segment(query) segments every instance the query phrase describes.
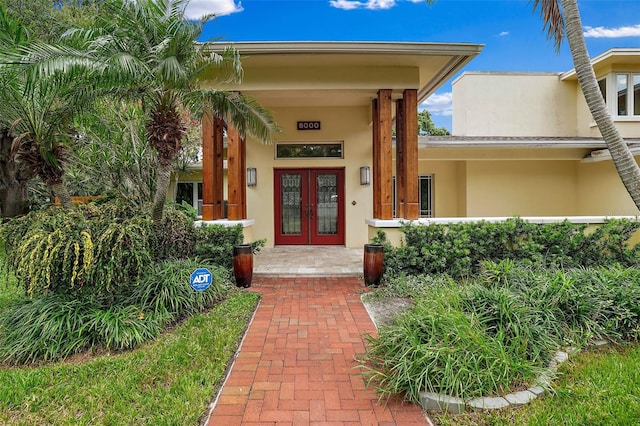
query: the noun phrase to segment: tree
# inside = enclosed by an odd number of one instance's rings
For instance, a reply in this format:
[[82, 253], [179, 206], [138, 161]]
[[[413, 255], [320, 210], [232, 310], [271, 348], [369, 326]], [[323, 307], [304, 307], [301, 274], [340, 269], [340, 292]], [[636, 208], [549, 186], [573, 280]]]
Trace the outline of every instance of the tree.
[[87, 96], [85, 81], [81, 72], [70, 71], [65, 73], [59, 72], [49, 76], [43, 76], [32, 68], [25, 71], [15, 70], [5, 67], [1, 72], [0, 97], [3, 107], [0, 119], [4, 126], [9, 126], [10, 132], [14, 136], [11, 150], [17, 160], [30, 176], [37, 175], [53, 192], [60, 200], [61, 204], [67, 209], [72, 208], [70, 195], [63, 181], [65, 162], [68, 157], [67, 143], [75, 137], [71, 125], [74, 117], [81, 112], [90, 100]]
[[[196, 118], [206, 114], [222, 118], [238, 129], [242, 137], [248, 133], [263, 141], [270, 140], [277, 128], [269, 112], [252, 99], [240, 93], [210, 88], [212, 84], [239, 82], [242, 74], [239, 54], [234, 48], [228, 48], [221, 52], [213, 51], [208, 45], [196, 42], [202, 31], [202, 26], [213, 17], [206, 17], [198, 22], [188, 21], [183, 14], [187, 0], [105, 0], [102, 6], [104, 12], [96, 19], [96, 30], [80, 30], [69, 32], [68, 42], [77, 48], [43, 47], [24, 52], [29, 56], [22, 61], [39, 63], [40, 69], [47, 73], [63, 70], [74, 64], [86, 67], [103, 86], [110, 84], [113, 93], [141, 101], [147, 115], [147, 138], [159, 157], [152, 214], [156, 222], [161, 220], [172, 171], [172, 162], [181, 149], [181, 142], [186, 129], [181, 113], [183, 107], [191, 110]], [[207, 79], [207, 88], [202, 87], [201, 79]]]
[[[0, 109], [0, 206], [3, 217], [13, 217], [26, 213], [27, 203], [27, 181], [32, 177], [17, 161], [12, 150], [13, 138], [10, 128], [11, 124], [8, 119], [3, 119], [4, 113]], [[0, 4], [0, 49], [7, 50], [21, 44], [26, 43], [27, 39], [25, 28], [19, 23], [8, 16], [4, 7]]]
[[540, 7], [542, 18], [549, 37], [554, 40], [556, 49], [559, 49], [565, 33], [568, 41], [580, 87], [582, 91], [590, 111], [611, 154], [613, 162], [624, 185], [639, 210], [640, 208], [640, 169], [627, 145], [620, 135], [609, 114], [604, 100], [598, 86], [596, 78], [586, 46], [577, 0], [534, 0], [534, 10]]
[[420, 135], [439, 136], [443, 136], [450, 135], [450, 132], [446, 128], [442, 127], [436, 127], [432, 120], [430, 112], [426, 110], [418, 112], [418, 129]]

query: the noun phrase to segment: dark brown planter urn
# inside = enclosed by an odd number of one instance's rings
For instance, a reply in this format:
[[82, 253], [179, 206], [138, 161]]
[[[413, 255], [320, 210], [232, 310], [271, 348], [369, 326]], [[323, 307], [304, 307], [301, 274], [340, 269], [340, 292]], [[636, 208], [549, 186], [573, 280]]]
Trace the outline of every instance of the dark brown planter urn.
[[370, 286], [379, 285], [382, 276], [384, 263], [384, 249], [382, 245], [378, 244], [364, 244], [364, 255], [363, 268], [365, 285]]
[[250, 287], [252, 279], [253, 267], [253, 257], [252, 246], [248, 244], [233, 245], [233, 257], [234, 275], [236, 283], [236, 286], [244, 288]]

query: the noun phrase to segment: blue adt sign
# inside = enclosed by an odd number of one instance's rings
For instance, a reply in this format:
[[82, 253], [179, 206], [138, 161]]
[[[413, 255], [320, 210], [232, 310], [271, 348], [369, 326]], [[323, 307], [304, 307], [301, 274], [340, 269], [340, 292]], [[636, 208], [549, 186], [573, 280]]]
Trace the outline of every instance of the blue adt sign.
[[204, 268], [199, 268], [194, 271], [191, 275], [190, 280], [190, 284], [192, 288], [197, 291], [203, 291], [207, 289], [212, 283], [212, 273], [208, 269]]

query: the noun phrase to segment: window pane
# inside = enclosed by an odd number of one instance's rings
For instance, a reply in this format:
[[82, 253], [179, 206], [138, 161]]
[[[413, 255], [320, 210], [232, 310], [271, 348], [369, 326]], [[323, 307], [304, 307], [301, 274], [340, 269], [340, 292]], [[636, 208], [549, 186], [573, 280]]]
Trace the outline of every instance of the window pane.
[[300, 173], [289, 173], [281, 175], [281, 206], [282, 210], [281, 214], [282, 218], [281, 226], [283, 235], [300, 235], [302, 232], [302, 177]]
[[203, 193], [203, 184], [204, 183], [201, 182], [197, 183], [197, 198], [198, 202], [197, 205], [198, 215], [202, 215], [202, 207], [203, 201], [202, 203]]
[[318, 234], [323, 235], [334, 235], [338, 233], [338, 204], [337, 177], [336, 173], [317, 174], [316, 181], [316, 194], [317, 216], [317, 221], [316, 225]]
[[605, 102], [606, 103], [607, 102], [606, 83], [606, 78], [604, 79], [598, 80], [598, 85], [602, 95]]
[[193, 182], [180, 182], [177, 184], [176, 203], [180, 205], [183, 201], [187, 203], [193, 207]]
[[276, 148], [276, 158], [342, 158], [343, 155], [342, 150], [342, 143], [337, 143], [333, 144], [278, 144]]
[[420, 217], [433, 217], [432, 204], [432, 175], [426, 176], [419, 176], [419, 193]]
[[634, 74], [633, 77], [633, 115], [638, 116], [640, 115], [640, 74]]
[[624, 116], [628, 115], [627, 105], [628, 89], [628, 83], [627, 85], [628, 77], [626, 74], [618, 74], [616, 77], [617, 103], [617, 114], [620, 116]]

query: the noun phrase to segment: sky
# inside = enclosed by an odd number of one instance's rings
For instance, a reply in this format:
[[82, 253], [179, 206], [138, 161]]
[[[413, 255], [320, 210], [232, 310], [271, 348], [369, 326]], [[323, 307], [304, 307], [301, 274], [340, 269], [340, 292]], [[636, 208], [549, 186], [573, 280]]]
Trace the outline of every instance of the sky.
[[[483, 51], [461, 71], [565, 72], [573, 69], [573, 64], [566, 41], [557, 53], [552, 41], [546, 38], [539, 12], [534, 13], [530, 0], [441, 0], [428, 4], [426, 0], [191, 0], [185, 12], [191, 18], [197, 18], [209, 12], [217, 16], [205, 26], [201, 41], [386, 41], [409, 42], [470, 42], [484, 45]], [[593, 57], [615, 47], [640, 47], [640, 0], [578, 0], [589, 54]], [[451, 83], [460, 72], [423, 103], [419, 108], [429, 110], [436, 126], [451, 129]]]

